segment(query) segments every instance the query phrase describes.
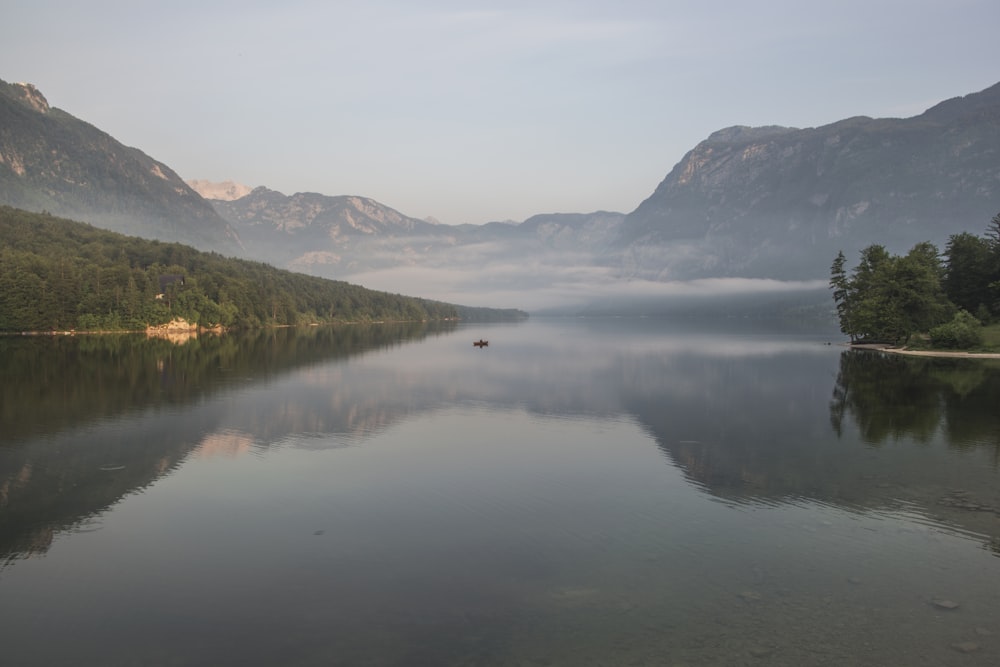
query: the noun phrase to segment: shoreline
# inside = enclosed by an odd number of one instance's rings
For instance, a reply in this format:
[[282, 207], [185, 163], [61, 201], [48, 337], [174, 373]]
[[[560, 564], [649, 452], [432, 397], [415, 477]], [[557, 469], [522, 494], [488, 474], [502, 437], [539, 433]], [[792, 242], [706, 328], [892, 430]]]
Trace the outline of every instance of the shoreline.
[[1000, 353], [972, 352], [949, 351], [939, 350], [910, 350], [904, 347], [896, 347], [886, 344], [847, 344], [850, 349], [873, 350], [900, 355], [947, 358], [990, 359], [1000, 359]]
[[[116, 335], [139, 334], [155, 335], [166, 330], [170, 333], [205, 333], [221, 335], [235, 331], [270, 330], [270, 329], [307, 327], [373, 325], [421, 323], [462, 322], [461, 318], [435, 318], [422, 320], [347, 320], [327, 322], [313, 322], [301, 324], [271, 324], [248, 328], [204, 327], [197, 325], [189, 325], [190, 328], [178, 327], [163, 329], [167, 325], [149, 326], [144, 329], [130, 329], [108, 330], [91, 329], [77, 330], [22, 330], [0, 331], [0, 337], [52, 337], [63, 336], [70, 337], [84, 335]], [[515, 320], [484, 320], [483, 323], [504, 323]]]

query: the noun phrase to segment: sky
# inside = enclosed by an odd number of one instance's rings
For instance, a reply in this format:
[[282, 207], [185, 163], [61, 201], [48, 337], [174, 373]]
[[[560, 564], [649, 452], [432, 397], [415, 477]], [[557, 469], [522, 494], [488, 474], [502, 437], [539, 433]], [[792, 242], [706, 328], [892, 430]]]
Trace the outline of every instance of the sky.
[[714, 131], [733, 125], [815, 127], [853, 116], [909, 117], [947, 98], [980, 91], [1000, 81], [1000, 62], [995, 49], [1000, 7], [996, 0], [608, 0], [517, 0], [215, 1], [1, 0], [0, 80], [35, 84], [49, 102], [168, 165], [184, 179], [230, 180], [292, 194], [303, 191], [368, 196], [405, 214], [452, 224], [524, 219], [537, 213], [634, 210], [690, 149]]

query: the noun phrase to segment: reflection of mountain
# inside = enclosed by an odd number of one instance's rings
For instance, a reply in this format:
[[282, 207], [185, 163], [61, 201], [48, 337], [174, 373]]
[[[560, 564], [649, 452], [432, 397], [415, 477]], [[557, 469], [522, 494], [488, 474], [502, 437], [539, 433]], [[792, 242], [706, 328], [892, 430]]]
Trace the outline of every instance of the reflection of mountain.
[[[842, 459], [830, 446], [830, 436], [816, 425], [825, 426], [825, 399], [828, 388], [817, 385], [816, 378], [828, 375], [831, 354], [817, 344], [813, 350], [803, 349], [756, 356], [715, 356], [707, 353], [635, 359], [629, 374], [642, 378], [627, 395], [626, 405], [651, 432], [665, 453], [682, 468], [688, 477], [714, 494], [729, 499], [776, 499], [799, 496], [829, 499], [846, 490], [836, 474]], [[857, 501], [860, 489], [850, 492], [843, 500]]]
[[731, 502], [793, 502], [801, 498], [840, 506], [870, 509], [905, 508], [927, 516], [939, 517], [970, 532], [1000, 537], [995, 517], [1000, 514], [1000, 487], [997, 483], [1000, 442], [1000, 416], [994, 406], [1000, 387], [1000, 367], [961, 360], [921, 359], [842, 352], [831, 404], [829, 385], [817, 384], [817, 378], [833, 377], [832, 355], [790, 351], [775, 358], [724, 358], [703, 354], [639, 358], [624, 375], [632, 379], [625, 405], [648, 427], [666, 454], [696, 483], [714, 495]]
[[0, 447], [0, 558], [46, 551], [57, 532], [69, 529], [97, 516], [125, 496], [138, 492], [177, 466], [196, 444], [199, 433], [212, 426], [212, 416], [203, 410], [176, 420], [176, 414], [150, 409], [144, 413], [107, 422], [97, 422], [80, 430], [32, 440], [26, 445]]
[[[153, 482], [194, 452], [204, 456], [236, 456], [275, 447], [325, 448], [355, 445], [412, 417], [465, 405], [531, 413], [542, 419], [633, 419], [647, 429], [665, 455], [706, 492], [730, 502], [786, 502], [804, 498], [843, 507], [879, 509], [907, 504], [924, 515], [946, 513], [952, 523], [982, 534], [996, 534], [995, 515], [978, 508], [1000, 508], [996, 460], [1000, 421], [993, 404], [1000, 389], [1000, 370], [995, 366], [845, 353], [825, 344], [826, 336], [788, 335], [757, 329], [736, 335], [652, 320], [539, 321], [521, 325], [464, 325], [467, 335], [436, 335], [421, 325], [270, 330], [243, 338], [202, 338], [193, 346], [175, 347], [161, 341], [106, 338], [60, 339], [0, 339], [5, 385], [0, 396], [0, 553], [28, 553], [44, 550], [54, 531], [65, 530]], [[836, 430], [830, 426], [832, 384], [835, 388]], [[480, 351], [470, 344], [479, 337], [490, 338], [490, 347]]]
[[[253, 386], [275, 382], [290, 371], [393, 346], [453, 327], [454, 323], [430, 330], [424, 324], [269, 330], [244, 336], [204, 337], [179, 347], [163, 341], [131, 336], [0, 338], [0, 397], [0, 557], [45, 551], [58, 531], [65, 530], [104, 511], [125, 496], [141, 490], [178, 465], [192, 450], [219, 451], [243, 446], [218, 434], [225, 413], [207, 399], [214, 394], [252, 391]], [[275, 411], [263, 405], [263, 424]]]

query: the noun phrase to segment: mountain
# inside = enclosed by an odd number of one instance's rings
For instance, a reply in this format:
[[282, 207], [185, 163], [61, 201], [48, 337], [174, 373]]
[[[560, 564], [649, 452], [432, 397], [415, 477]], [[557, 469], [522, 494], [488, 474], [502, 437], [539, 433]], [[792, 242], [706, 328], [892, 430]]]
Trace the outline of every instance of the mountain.
[[[211, 200], [216, 211], [236, 229], [250, 256], [282, 266], [330, 278], [403, 265], [448, 268], [491, 262], [548, 256], [551, 260], [554, 253], [573, 253], [573, 260], [588, 263], [615, 239], [624, 215], [619, 213], [565, 214], [537, 215], [519, 224], [495, 223], [450, 226], [409, 217], [372, 199], [356, 196], [330, 196], [313, 193], [285, 194], [259, 186], [245, 196], [230, 200], [218, 198]], [[205, 193], [218, 189], [216, 185], [203, 183], [198, 187]]]
[[109, 135], [61, 110], [50, 107], [43, 94], [30, 84], [10, 84], [0, 80], [0, 203], [35, 212], [44, 211], [86, 222], [111, 230], [158, 240], [182, 242], [204, 249], [234, 254], [240, 251], [238, 236], [203, 198], [186, 185], [174, 171], [140, 151], [123, 145]]
[[[321, 275], [333, 275], [361, 267], [371, 268], [379, 264], [375, 249], [370, 247], [375, 241], [379, 247], [377, 253], [391, 264], [398, 261], [389, 254], [406, 254], [416, 252], [412, 246], [425, 236], [434, 236], [447, 228], [406, 216], [372, 199], [355, 196], [328, 196], [315, 193], [297, 193], [290, 196], [259, 186], [243, 197], [230, 201], [215, 199], [211, 202], [218, 213], [237, 230], [249, 256], [284, 266]], [[392, 242], [401, 237], [407, 239], [399, 246]]]
[[569, 268], [600, 270], [602, 279], [668, 281], [704, 278], [765, 278], [785, 280], [826, 279], [833, 256], [842, 249], [852, 260], [861, 248], [878, 242], [901, 254], [918, 242], [928, 240], [943, 248], [951, 234], [966, 231], [981, 233], [1000, 208], [1000, 84], [977, 93], [943, 102], [917, 116], [905, 119], [854, 117], [816, 128], [732, 127], [717, 131], [684, 156], [650, 196], [631, 213], [545, 214], [517, 223], [447, 226], [416, 220], [369, 199], [301, 193], [290, 197], [262, 188], [234, 201], [213, 200], [216, 210], [233, 225], [254, 256], [296, 269], [336, 278], [406, 267], [484, 273], [511, 289], [527, 290], [566, 281]]
[[964, 231], [980, 234], [1000, 208], [1000, 84], [974, 94], [945, 101], [917, 116], [907, 119], [854, 117], [816, 128], [732, 127], [714, 132], [682, 158], [650, 196], [631, 212], [549, 213], [522, 221], [453, 226], [417, 219], [367, 197], [310, 193], [288, 195], [263, 187], [252, 189], [234, 182], [182, 181], [170, 168], [62, 111], [51, 108], [33, 85], [0, 83], [0, 204], [58, 214], [147, 238], [171, 240], [269, 262], [288, 269], [366, 284], [390, 292], [419, 293], [448, 302], [482, 302], [481, 295], [498, 305], [587, 304], [620, 308], [624, 298], [641, 298], [644, 309], [661, 298], [666, 283], [704, 278], [765, 278], [783, 280], [826, 280], [833, 257], [842, 249], [852, 262], [860, 249], [872, 243], [883, 243], [891, 253], [904, 253], [917, 242], [929, 240], [943, 249], [950, 235]]
[[905, 119], [850, 118], [817, 128], [731, 127], [714, 133], [684, 156], [650, 196], [626, 217], [617, 245], [625, 274], [661, 279], [728, 276], [813, 279], [827, 275], [830, 261], [841, 248], [852, 260], [860, 248], [878, 242], [894, 252], [904, 252], [919, 241], [930, 240], [943, 249], [949, 235], [962, 231], [981, 232], [1000, 208], [1000, 88], [999, 84], [978, 93], [942, 102], [918, 116]]

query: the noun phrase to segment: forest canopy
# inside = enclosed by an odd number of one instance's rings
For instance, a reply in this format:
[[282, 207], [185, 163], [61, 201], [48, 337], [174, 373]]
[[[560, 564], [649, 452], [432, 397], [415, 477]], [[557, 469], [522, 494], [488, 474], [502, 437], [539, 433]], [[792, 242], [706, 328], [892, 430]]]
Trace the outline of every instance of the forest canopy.
[[506, 319], [527, 317], [522, 311], [464, 307], [442, 302], [375, 291], [341, 281], [329, 280], [279, 269], [262, 263], [224, 257], [216, 253], [202, 252], [188, 246], [126, 236], [81, 223], [7, 207], [0, 207], [0, 331], [107, 330], [140, 330], [181, 318], [204, 327], [242, 328], [317, 323], [438, 320], [449, 319]]
[[1000, 213], [992, 219], [984, 238], [968, 233], [952, 235], [942, 255], [936, 246], [928, 242], [919, 243], [903, 256], [890, 255], [882, 245], [871, 245], [861, 251], [859, 264], [848, 275], [844, 253], [839, 252], [832, 265], [830, 282], [842, 332], [850, 336], [852, 341], [876, 341], [897, 344], [907, 342], [914, 333], [927, 332], [935, 346], [966, 348], [978, 344], [978, 328], [1000, 317]]

